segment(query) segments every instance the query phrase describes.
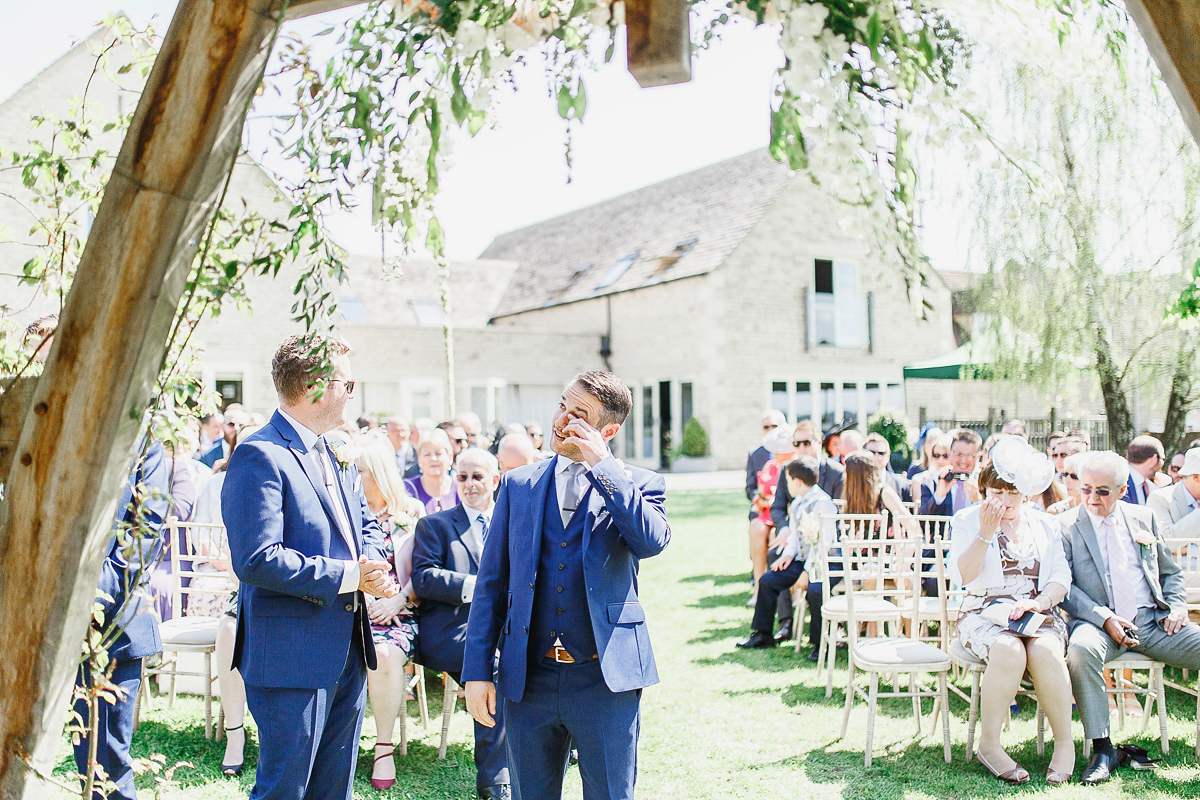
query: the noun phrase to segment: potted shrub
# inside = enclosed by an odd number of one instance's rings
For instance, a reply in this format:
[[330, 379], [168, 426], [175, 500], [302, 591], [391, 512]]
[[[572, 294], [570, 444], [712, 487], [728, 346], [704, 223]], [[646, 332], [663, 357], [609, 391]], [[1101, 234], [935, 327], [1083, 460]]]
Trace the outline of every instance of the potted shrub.
[[696, 417], [692, 417], [684, 427], [680, 449], [671, 466], [672, 472], [700, 472], [716, 470], [716, 459], [709, 455], [709, 443], [707, 434], [702, 425]]
[[896, 411], [882, 410], [870, 417], [868, 424], [869, 432], [879, 433], [889, 444], [892, 451], [891, 464], [894, 471], [902, 475], [911, 462], [911, 450], [909, 444], [909, 430], [904, 415]]

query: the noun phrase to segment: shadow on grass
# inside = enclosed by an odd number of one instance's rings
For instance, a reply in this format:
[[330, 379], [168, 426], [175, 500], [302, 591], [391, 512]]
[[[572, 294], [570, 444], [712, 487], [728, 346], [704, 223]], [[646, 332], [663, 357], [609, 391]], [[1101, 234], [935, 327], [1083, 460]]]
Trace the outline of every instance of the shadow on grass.
[[747, 592], [737, 592], [735, 593], [730, 593], [711, 595], [700, 598], [694, 603], [689, 604], [690, 608], [710, 609], [730, 607], [735, 607], [746, 608]]
[[796, 658], [794, 653], [789, 649], [761, 649], [747, 650], [737, 649], [713, 658], [692, 659], [694, 664], [703, 667], [735, 664], [756, 671], [774, 673], [784, 672], [804, 666], [810, 666], [808, 662]]
[[715, 586], [720, 586], [735, 583], [740, 583], [749, 586], [749, 582], [750, 573], [746, 572], [722, 575], [712, 574], [695, 575], [680, 579], [678, 583], [701, 583], [710, 582]]
[[748, 623], [741, 625], [723, 628], [716, 628], [708, 629], [701, 635], [688, 640], [688, 644], [698, 644], [711, 642], [728, 638], [737, 638], [744, 637], [749, 635]]

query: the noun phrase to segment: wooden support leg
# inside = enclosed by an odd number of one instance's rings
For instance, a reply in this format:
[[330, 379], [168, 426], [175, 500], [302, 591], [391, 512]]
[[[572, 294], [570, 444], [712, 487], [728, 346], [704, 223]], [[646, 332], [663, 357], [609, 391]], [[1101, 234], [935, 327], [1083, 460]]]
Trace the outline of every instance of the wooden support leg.
[[969, 700], [969, 708], [965, 761], [969, 763], [974, 758], [974, 742], [975, 728], [978, 720], [981, 673], [977, 670], [970, 670], [972, 684]]

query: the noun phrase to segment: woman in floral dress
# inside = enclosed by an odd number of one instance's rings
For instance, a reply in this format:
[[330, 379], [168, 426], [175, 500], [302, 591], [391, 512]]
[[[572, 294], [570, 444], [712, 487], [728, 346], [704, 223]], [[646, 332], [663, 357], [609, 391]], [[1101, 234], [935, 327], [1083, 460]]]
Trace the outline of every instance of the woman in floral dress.
[[[1067, 628], [1056, 608], [1071, 584], [1071, 574], [1053, 517], [1036, 510], [1027, 499], [1042, 493], [1054, 475], [1050, 462], [1023, 442], [1005, 439], [993, 449], [991, 462], [980, 471], [977, 484], [986, 495], [982, 503], [959, 511], [951, 522], [951, 544], [948, 560], [951, 579], [966, 590], [958, 624], [959, 643], [987, 664], [981, 680], [981, 729], [978, 751], [979, 761], [1000, 780], [1011, 783], [1028, 783], [1030, 774], [1009, 756], [1000, 744], [1000, 733], [1023, 676], [1028, 672], [1053, 732], [1054, 752], [1045, 778], [1048, 784], [1066, 783], [1073, 771], [1075, 753], [1071, 730], [1071, 687], [1065, 661]], [[1046, 616], [1040, 627], [1028, 635], [1016, 634], [1004, 622], [1020, 618], [1030, 611]]]
[[387, 441], [366, 436], [354, 448], [368, 506], [387, 535], [384, 549], [388, 559], [392, 578], [402, 589], [395, 598], [376, 598], [369, 603], [368, 610], [378, 665], [376, 670], [368, 671], [368, 690], [376, 723], [377, 735], [372, 783], [377, 789], [386, 789], [395, 782], [392, 736], [397, 716], [404, 711], [406, 696], [405, 664], [412, 651], [417, 631], [416, 607], [418, 600], [412, 588], [411, 567], [415, 522], [424, 512], [423, 504], [408, 495], [395, 461], [394, 452]]

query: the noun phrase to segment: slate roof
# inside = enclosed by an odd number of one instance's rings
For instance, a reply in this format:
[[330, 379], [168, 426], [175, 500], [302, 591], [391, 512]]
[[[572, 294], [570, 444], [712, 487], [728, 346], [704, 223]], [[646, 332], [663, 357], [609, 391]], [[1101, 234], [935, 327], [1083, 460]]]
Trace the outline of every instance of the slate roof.
[[779, 195], [792, 176], [788, 167], [775, 161], [764, 148], [497, 237], [479, 257], [518, 262], [518, 269], [495, 311], [494, 318], [708, 273], [724, 261]]

